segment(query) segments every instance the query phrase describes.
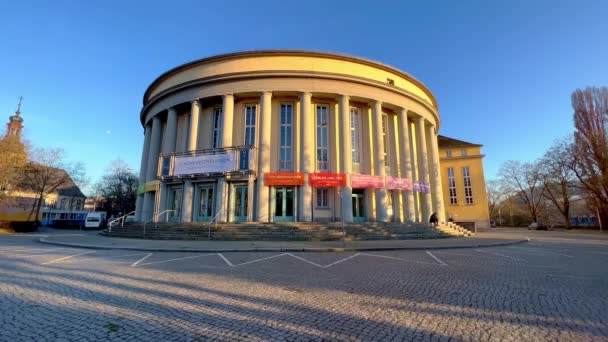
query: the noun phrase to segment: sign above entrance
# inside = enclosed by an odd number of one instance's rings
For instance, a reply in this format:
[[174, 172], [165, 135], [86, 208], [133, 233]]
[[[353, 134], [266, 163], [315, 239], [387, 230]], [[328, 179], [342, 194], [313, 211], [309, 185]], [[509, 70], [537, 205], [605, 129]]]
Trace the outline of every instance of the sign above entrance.
[[234, 170], [234, 155], [231, 153], [224, 153], [222, 154], [191, 156], [175, 156], [173, 175], [177, 176], [178, 175], [203, 174], [208, 173], [222, 173]]
[[309, 173], [309, 185], [317, 187], [329, 187], [346, 186], [346, 175], [341, 173]]
[[412, 189], [412, 181], [411, 179], [403, 178], [399, 178], [388, 176], [386, 178], [387, 185], [387, 189], [394, 190], [404, 190], [411, 191]]
[[291, 185], [295, 186], [304, 185], [304, 173], [296, 172], [269, 172], [264, 174], [264, 186], [285, 185]]
[[384, 177], [380, 176], [367, 175], [357, 174], [351, 174], [351, 186], [354, 188], [384, 188]]

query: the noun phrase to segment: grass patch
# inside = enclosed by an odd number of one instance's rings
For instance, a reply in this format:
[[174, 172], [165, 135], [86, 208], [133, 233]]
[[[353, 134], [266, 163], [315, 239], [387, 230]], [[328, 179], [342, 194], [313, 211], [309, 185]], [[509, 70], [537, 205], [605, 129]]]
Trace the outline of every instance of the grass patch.
[[109, 323], [105, 326], [109, 331], [113, 332], [117, 332], [121, 327], [119, 325], [111, 323]]

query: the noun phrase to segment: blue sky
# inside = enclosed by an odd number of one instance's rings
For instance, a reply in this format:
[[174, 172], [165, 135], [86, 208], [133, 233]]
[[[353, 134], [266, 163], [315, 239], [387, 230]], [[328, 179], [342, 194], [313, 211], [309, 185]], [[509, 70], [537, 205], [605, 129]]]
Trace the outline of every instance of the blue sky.
[[484, 145], [486, 179], [492, 179], [505, 159], [533, 160], [541, 156], [554, 140], [573, 131], [570, 95], [575, 88], [608, 85], [608, 1], [421, 1], [97, 1], [24, 1], [3, 1], [0, 6], [0, 115], [3, 124], [15, 110], [18, 96], [23, 96], [24, 136], [37, 146], [65, 148], [68, 159], [85, 162], [88, 176], [95, 182], [113, 159], [122, 158], [134, 169], [139, 168], [143, 138], [139, 117], [144, 89], [161, 73], [182, 63], [216, 54], [241, 50], [282, 48], [333, 51], [380, 61], [408, 72], [428, 86], [437, 98], [442, 119], [440, 134]]

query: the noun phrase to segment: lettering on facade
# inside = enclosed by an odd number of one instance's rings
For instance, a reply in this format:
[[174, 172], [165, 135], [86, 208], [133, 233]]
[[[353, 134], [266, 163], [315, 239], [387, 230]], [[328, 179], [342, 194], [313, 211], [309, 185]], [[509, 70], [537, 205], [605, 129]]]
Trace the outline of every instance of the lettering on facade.
[[309, 185], [316, 187], [331, 187], [346, 186], [346, 175], [341, 173], [309, 173]]
[[176, 156], [173, 175], [187, 175], [194, 174], [217, 173], [222, 173], [232, 171], [234, 167], [234, 154], [216, 154], [214, 155], [186, 156]]
[[264, 173], [264, 186], [283, 185], [290, 185], [297, 186], [304, 185], [304, 173], [294, 172], [295, 173], [289, 172], [270, 172], [268, 173]]

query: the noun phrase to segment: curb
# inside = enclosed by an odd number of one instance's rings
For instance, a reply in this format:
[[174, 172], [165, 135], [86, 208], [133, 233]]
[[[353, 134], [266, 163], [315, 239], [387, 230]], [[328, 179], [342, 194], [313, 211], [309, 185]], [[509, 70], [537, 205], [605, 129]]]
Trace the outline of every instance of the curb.
[[343, 248], [334, 247], [322, 248], [246, 248], [240, 249], [236, 248], [212, 249], [156, 248], [134, 247], [129, 246], [123, 247], [112, 246], [92, 245], [73, 243], [50, 241], [45, 238], [40, 238], [39, 242], [47, 244], [71, 247], [106, 250], [126, 250], [156, 252], [195, 252], [210, 253], [233, 252], [343, 252], [366, 251], [380, 251], [403, 250], [428, 250], [451, 249], [477, 248], [488, 247], [507, 246], [525, 243], [530, 241], [529, 239], [523, 240], [511, 240], [503, 242], [483, 244], [467, 245], [425, 247], [421, 246], [403, 247], [371, 247], [351, 248], [347, 247]]

